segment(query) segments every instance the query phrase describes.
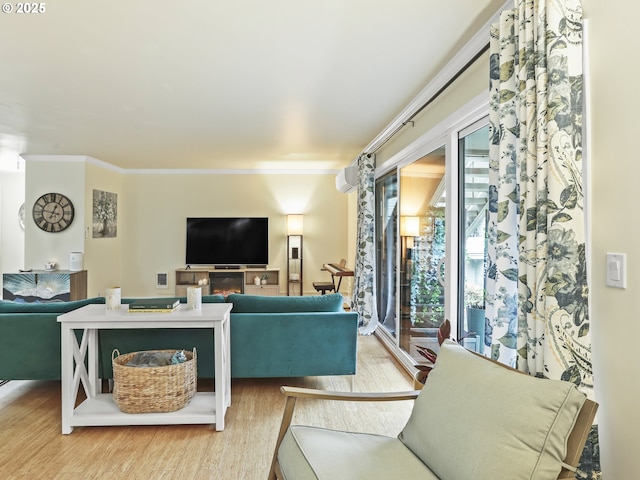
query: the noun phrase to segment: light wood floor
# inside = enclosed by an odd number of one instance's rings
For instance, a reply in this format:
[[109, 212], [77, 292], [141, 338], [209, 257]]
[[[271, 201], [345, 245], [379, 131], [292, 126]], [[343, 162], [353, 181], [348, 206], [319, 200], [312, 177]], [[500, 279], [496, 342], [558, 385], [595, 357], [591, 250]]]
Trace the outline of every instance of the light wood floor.
[[[412, 389], [410, 378], [394, 361], [375, 336], [359, 337], [358, 358], [358, 372], [353, 381], [348, 377], [312, 377], [289, 379], [245, 379], [232, 381], [232, 404], [227, 413], [225, 431], [217, 432], [207, 425], [167, 426], [92, 427], [76, 428], [71, 435], [61, 435], [60, 402], [60, 383], [56, 381], [16, 381], [0, 387], [0, 478], [5, 479], [150, 479], [189, 480], [194, 479], [253, 480], [266, 479], [285, 399], [278, 390], [281, 384], [339, 390], [370, 391], [400, 391]], [[397, 435], [407, 420], [412, 406], [410, 402], [364, 403], [346, 403], [299, 400], [294, 422], [340, 429]]]

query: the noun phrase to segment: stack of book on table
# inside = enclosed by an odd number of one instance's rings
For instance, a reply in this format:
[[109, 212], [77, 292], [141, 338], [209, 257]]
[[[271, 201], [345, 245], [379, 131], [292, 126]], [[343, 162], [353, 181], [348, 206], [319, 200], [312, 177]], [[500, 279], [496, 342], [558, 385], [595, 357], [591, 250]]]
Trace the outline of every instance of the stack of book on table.
[[174, 311], [180, 306], [180, 300], [176, 298], [167, 298], [165, 299], [144, 299], [136, 300], [130, 303], [128, 309], [128, 313], [152, 313], [165, 312], [169, 313]]

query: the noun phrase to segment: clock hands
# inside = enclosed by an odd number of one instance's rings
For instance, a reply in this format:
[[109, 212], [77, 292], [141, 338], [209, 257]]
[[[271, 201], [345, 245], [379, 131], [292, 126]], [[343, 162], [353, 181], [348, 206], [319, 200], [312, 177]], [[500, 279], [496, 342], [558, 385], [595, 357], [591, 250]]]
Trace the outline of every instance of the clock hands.
[[49, 214], [49, 219], [53, 219], [54, 216], [59, 216], [62, 214], [59, 210], [58, 212], [58, 207], [56, 204], [53, 208], [53, 210], [48, 210], [45, 208], [44, 207], [43, 212]]

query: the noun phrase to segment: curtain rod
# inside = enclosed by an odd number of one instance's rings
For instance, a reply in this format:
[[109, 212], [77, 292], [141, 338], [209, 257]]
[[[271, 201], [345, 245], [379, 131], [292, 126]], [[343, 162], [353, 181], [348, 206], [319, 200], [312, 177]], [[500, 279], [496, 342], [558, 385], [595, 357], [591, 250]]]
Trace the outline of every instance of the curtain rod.
[[[364, 148], [360, 155], [366, 153], [375, 153], [392, 138], [408, 123], [441, 94], [473, 63], [489, 49], [489, 32], [492, 24], [498, 21], [502, 11], [513, 8], [513, 0], [506, 0], [503, 5], [464, 46], [461, 50], [398, 115], [395, 119]], [[357, 158], [350, 164], [356, 164]]]
[[489, 49], [489, 42], [475, 56], [464, 65], [451, 77], [431, 96], [414, 111], [411, 115], [384, 138], [379, 141], [374, 150], [371, 151], [366, 148], [364, 151], [374, 154], [396, 135], [401, 129], [409, 123], [414, 123], [413, 119], [418, 115], [429, 105], [434, 101], [456, 80], [480, 57]]

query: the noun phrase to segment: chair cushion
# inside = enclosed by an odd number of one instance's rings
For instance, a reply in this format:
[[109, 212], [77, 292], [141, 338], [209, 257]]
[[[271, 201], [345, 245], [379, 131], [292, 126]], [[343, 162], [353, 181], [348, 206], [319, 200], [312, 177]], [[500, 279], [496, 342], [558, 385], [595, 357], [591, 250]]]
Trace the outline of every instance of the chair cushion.
[[341, 294], [336, 293], [322, 296], [297, 296], [293, 297], [285, 296], [265, 296], [238, 294], [231, 294], [227, 296], [227, 303], [233, 303], [232, 313], [284, 313], [317, 312], [338, 312], [343, 310], [343, 298]]
[[473, 354], [454, 342], [446, 341], [441, 347], [434, 370], [430, 374], [421, 393], [416, 400], [410, 419], [399, 437], [437, 476], [444, 479], [457, 478], [480, 480], [494, 480], [498, 478], [521, 479], [555, 479], [561, 471], [561, 463], [565, 456], [567, 440], [586, 397], [569, 382], [541, 379], [510, 370]]
[[311, 427], [292, 425], [286, 433], [278, 452], [278, 461], [286, 479], [306, 480], [311, 479], [345, 480], [362, 479], [370, 480], [409, 479], [437, 480], [436, 476], [407, 448], [397, 438], [361, 433], [354, 433]]

